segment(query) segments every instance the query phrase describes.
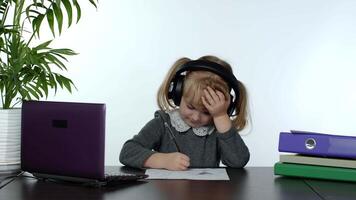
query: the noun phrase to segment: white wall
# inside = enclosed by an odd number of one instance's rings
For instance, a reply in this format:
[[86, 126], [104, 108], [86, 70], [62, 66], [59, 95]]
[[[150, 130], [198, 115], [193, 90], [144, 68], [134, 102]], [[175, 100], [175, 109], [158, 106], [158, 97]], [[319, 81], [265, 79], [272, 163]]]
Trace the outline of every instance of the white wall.
[[297, 129], [339, 134], [356, 135], [356, 95], [355, 91], [356, 83], [356, 1], [352, 0], [301, 0], [295, 1], [265, 0], [215, 0], [173, 0], [169, 1], [159, 0], [146, 1], [142, 0], [107, 0], [99, 2], [98, 11], [83, 2], [83, 18], [78, 24], [65, 31], [56, 41], [56, 46], [72, 48], [81, 54], [70, 59], [68, 76], [74, 80], [78, 90], [72, 94], [62, 91], [48, 100], [61, 101], [104, 102], [107, 106], [107, 131], [106, 164], [110, 165], [119, 164], [118, 156], [123, 143], [137, 133], [146, 122], [151, 119], [157, 107], [155, 103], [156, 92], [170, 65], [178, 58], [186, 56], [194, 59], [207, 54], [217, 55], [233, 65], [236, 76], [247, 86], [250, 98], [251, 126], [243, 132], [245, 141], [251, 150], [251, 160], [248, 166], [272, 166], [278, 159], [278, 136], [280, 131]]

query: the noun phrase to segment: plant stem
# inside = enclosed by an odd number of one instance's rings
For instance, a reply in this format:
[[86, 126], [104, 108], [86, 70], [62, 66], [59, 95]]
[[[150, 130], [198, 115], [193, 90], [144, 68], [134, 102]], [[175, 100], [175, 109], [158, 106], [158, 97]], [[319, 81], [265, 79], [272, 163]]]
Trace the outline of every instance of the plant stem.
[[22, 101], [20, 100], [19, 100], [11, 107], [14, 107]]

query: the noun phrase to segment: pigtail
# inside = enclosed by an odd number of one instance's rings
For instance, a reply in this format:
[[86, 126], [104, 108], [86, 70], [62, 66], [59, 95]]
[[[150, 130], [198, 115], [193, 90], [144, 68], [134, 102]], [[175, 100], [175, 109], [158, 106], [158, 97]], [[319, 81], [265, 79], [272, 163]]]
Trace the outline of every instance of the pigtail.
[[247, 93], [246, 88], [242, 82], [238, 80], [239, 96], [239, 98], [236, 106], [234, 109], [234, 111], [238, 114], [232, 118], [232, 122], [233, 126], [237, 128], [238, 131], [243, 130], [247, 123]]

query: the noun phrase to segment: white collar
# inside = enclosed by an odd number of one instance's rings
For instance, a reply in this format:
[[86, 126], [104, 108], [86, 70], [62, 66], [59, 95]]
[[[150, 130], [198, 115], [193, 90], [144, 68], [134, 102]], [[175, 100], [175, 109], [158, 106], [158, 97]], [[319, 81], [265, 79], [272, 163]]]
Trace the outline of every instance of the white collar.
[[210, 135], [215, 129], [215, 127], [213, 126], [204, 126], [197, 128], [193, 128], [186, 124], [183, 119], [182, 119], [178, 110], [174, 110], [172, 111], [168, 111], [167, 114], [169, 115], [170, 119], [172, 125], [178, 132], [183, 133], [192, 128], [193, 131], [195, 135], [199, 136], [203, 136]]

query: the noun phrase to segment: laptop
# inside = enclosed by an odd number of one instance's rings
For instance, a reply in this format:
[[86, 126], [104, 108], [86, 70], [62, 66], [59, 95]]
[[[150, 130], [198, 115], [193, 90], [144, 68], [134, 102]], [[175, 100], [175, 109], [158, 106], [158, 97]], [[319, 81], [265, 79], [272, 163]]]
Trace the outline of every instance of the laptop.
[[105, 172], [105, 117], [106, 109], [105, 104], [65, 102], [35, 101], [24, 101], [22, 105], [22, 123], [21, 127], [22, 131], [21, 142], [21, 167], [23, 171], [27, 171], [40, 178], [48, 178], [87, 183], [95, 183], [106, 184], [113, 181], [130, 181], [142, 179], [148, 177], [143, 173], [124, 173], [118, 169], [115, 174]]

